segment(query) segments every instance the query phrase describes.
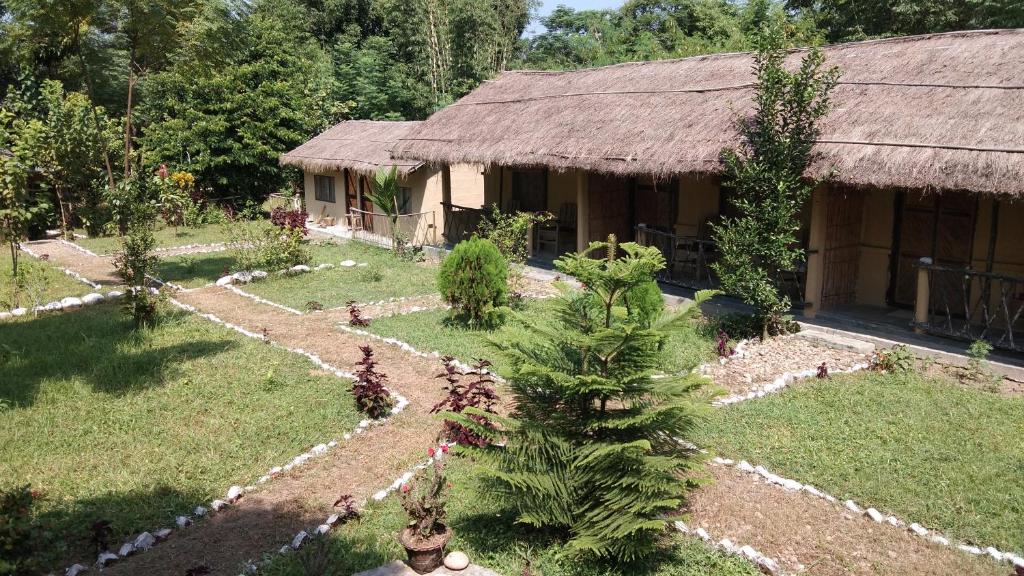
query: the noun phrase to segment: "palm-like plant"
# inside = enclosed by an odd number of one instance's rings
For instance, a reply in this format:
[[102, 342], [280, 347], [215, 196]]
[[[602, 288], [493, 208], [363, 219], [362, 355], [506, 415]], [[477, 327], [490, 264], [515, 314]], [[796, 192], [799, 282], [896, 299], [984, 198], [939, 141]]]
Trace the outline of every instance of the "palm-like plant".
[[396, 252], [402, 252], [403, 244], [398, 227], [400, 189], [397, 176], [397, 167], [393, 166], [389, 169], [381, 168], [376, 173], [373, 184], [367, 195], [377, 209], [387, 216], [389, 220], [393, 247]]

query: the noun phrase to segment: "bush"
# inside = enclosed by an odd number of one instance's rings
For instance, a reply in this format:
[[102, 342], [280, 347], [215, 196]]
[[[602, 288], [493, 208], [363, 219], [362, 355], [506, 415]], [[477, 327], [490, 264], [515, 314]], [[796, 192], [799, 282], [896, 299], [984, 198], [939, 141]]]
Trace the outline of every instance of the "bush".
[[649, 328], [661, 315], [665, 308], [664, 298], [660, 288], [655, 280], [649, 280], [635, 286], [624, 294], [624, 303], [631, 319], [642, 327]]
[[272, 225], [261, 225], [254, 227], [236, 227], [231, 229], [229, 242], [233, 249], [237, 268], [242, 271], [262, 270], [271, 272], [289, 268], [296, 265], [309, 263], [311, 259], [303, 229], [295, 228], [281, 229]]
[[156, 241], [152, 232], [156, 218], [156, 208], [152, 203], [142, 201], [132, 203], [127, 209], [126, 233], [121, 240], [121, 249], [114, 259], [115, 266], [126, 287], [124, 302], [124, 308], [132, 318], [136, 327], [152, 326], [157, 321], [157, 298], [149, 289], [150, 279], [155, 277], [159, 260], [153, 253], [156, 246]]
[[909, 351], [905, 345], [897, 345], [888, 349], [875, 352], [871, 359], [870, 364], [871, 369], [882, 372], [897, 374], [905, 374], [913, 371], [913, 365], [914, 355]]
[[373, 351], [369, 345], [359, 346], [364, 356], [357, 364], [359, 368], [356, 373], [356, 382], [353, 386], [352, 392], [356, 402], [357, 408], [360, 412], [367, 414], [370, 418], [377, 419], [386, 417], [394, 404], [394, 399], [386, 386], [387, 378], [385, 374], [377, 372], [375, 368], [376, 362], [373, 357]]
[[39, 497], [28, 485], [0, 493], [0, 574], [15, 576], [34, 574], [41, 570], [34, 558], [36, 546], [42, 539], [34, 514], [34, 506]]
[[283, 230], [288, 231], [292, 229], [300, 229], [304, 235], [308, 234], [308, 230], [306, 224], [308, 216], [305, 210], [290, 210], [281, 206], [274, 208], [271, 214], [271, 222]]
[[440, 293], [456, 312], [464, 316], [470, 324], [477, 326], [491, 326], [500, 323], [500, 309], [507, 304], [507, 265], [505, 259], [493, 243], [488, 240], [475, 237], [459, 243], [441, 263], [438, 279]]
[[[499, 399], [494, 389], [494, 381], [487, 369], [492, 365], [488, 360], [479, 360], [465, 376], [473, 376], [473, 381], [466, 385], [461, 382], [463, 375], [456, 365], [454, 357], [446, 356], [442, 358], [445, 370], [436, 377], [446, 379], [447, 397], [432, 408], [431, 413], [446, 411], [456, 414], [461, 414], [468, 408], [473, 408], [489, 414], [495, 414], [494, 406]], [[441, 436], [447, 441], [463, 445], [482, 447], [490, 443], [488, 437], [475, 433], [464, 425], [449, 419], [445, 419]], [[485, 416], [475, 414], [467, 416], [479, 425], [494, 429], [495, 425]]]

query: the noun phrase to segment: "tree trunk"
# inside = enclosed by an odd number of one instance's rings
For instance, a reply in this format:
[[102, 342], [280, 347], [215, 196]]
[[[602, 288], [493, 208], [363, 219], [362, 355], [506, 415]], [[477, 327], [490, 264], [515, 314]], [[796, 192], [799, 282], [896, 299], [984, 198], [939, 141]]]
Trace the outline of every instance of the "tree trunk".
[[[102, 133], [102, 127], [100, 123], [96, 106], [92, 81], [82, 50], [77, 26], [74, 40], [76, 49], [86, 86], [89, 99], [92, 116], [97, 132]], [[115, 187], [111, 161], [109, 151], [105, 145], [102, 148], [108, 182], [108, 189], [112, 192]]]
[[74, 237], [69, 226], [69, 207], [64, 195], [62, 186], [58, 186], [56, 189], [56, 193], [60, 212], [62, 235], [65, 239], [70, 239]]
[[125, 181], [129, 179], [131, 175], [132, 132], [133, 93], [137, 78], [130, 66], [134, 64], [130, 61], [129, 67], [130, 67], [129, 73], [127, 99], [124, 135], [125, 142], [124, 163], [124, 175]]

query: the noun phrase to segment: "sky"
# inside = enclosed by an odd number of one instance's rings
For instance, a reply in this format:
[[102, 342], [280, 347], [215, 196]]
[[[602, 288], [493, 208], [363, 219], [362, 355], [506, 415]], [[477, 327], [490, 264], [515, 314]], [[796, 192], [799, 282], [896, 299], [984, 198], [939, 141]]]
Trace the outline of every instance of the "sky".
[[[548, 15], [559, 5], [564, 5], [578, 10], [595, 9], [614, 8], [622, 5], [624, 0], [542, 0], [542, 4], [538, 11], [539, 15], [544, 16]], [[543, 26], [538, 22], [534, 21], [528, 28], [526, 33], [529, 35], [535, 34], [543, 30]]]

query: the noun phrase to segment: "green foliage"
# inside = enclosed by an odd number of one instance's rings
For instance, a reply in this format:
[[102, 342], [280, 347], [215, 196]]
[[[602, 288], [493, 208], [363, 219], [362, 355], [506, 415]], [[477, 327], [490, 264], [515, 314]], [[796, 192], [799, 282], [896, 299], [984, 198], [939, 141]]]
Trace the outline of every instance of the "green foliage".
[[438, 274], [438, 289], [447, 302], [473, 326], [493, 326], [501, 322], [501, 308], [506, 306], [508, 294], [507, 277], [507, 263], [495, 245], [487, 239], [474, 237], [457, 244], [449, 255], [445, 257], [440, 266]]
[[229, 242], [235, 262], [234, 266], [237, 271], [259, 271], [276, 272], [301, 264], [308, 264], [312, 258], [308, 248], [308, 242], [302, 229], [296, 228], [283, 229], [268, 223], [253, 226], [241, 227], [231, 227], [229, 234]]
[[122, 183], [123, 187], [128, 189], [125, 195], [133, 197], [129, 202], [129, 211], [125, 234], [121, 240], [121, 249], [114, 259], [114, 263], [126, 289], [124, 300], [124, 307], [137, 328], [153, 326], [157, 319], [157, 310], [158, 298], [149, 290], [150, 279], [155, 278], [160, 259], [152, 253], [157, 246], [153, 231], [157, 215], [156, 203], [147, 200], [144, 194], [131, 189], [144, 186], [139, 180], [133, 179]]
[[411, 483], [403, 484], [398, 494], [403, 508], [409, 517], [408, 527], [412, 529], [415, 535], [422, 539], [427, 539], [440, 532], [446, 517], [446, 504], [448, 484], [445, 478], [445, 460], [444, 455], [448, 450], [448, 446], [443, 446], [440, 453], [432, 447], [428, 454], [433, 460], [428, 478], [422, 470], [416, 473]]
[[663, 314], [665, 307], [664, 297], [657, 282], [652, 280], [638, 284], [626, 292], [623, 296], [623, 302], [631, 320], [641, 327], [648, 328]]
[[[485, 415], [502, 426], [497, 433], [465, 416], [482, 415], [469, 408], [461, 415], [444, 415], [493, 440], [504, 439], [506, 446], [474, 450], [484, 464], [483, 470], [497, 498], [515, 508], [518, 522], [568, 533], [564, 551], [567, 555], [594, 556], [620, 562], [636, 561], [652, 552], [664, 531], [666, 519], [683, 505], [689, 484], [681, 476], [700, 461], [696, 450], [686, 442], [694, 423], [707, 409], [695, 393], [704, 383], [697, 375], [653, 377], [667, 333], [689, 325], [698, 309], [694, 306], [658, 320], [652, 328], [641, 327], [624, 312], [624, 295], [650, 280], [666, 263], [659, 250], [630, 243], [618, 246], [612, 241], [592, 243], [585, 253], [568, 255], [556, 261], [559, 271], [582, 280], [586, 290], [564, 295], [557, 306], [555, 326], [530, 328], [530, 337], [518, 341], [494, 343], [510, 360], [514, 412], [507, 418]], [[599, 252], [608, 254], [602, 258], [590, 258]]]
[[987, 359], [993, 348], [991, 344], [985, 340], [981, 339], [974, 341], [968, 348], [967, 353], [968, 357], [967, 368], [968, 377], [973, 380], [978, 381], [991, 376], [988, 364]]
[[523, 273], [522, 268], [528, 259], [528, 243], [531, 226], [548, 221], [554, 217], [547, 213], [519, 212], [505, 214], [496, 204], [491, 206], [491, 213], [482, 219], [477, 230], [480, 236], [492, 241], [505, 258], [509, 266], [509, 286], [513, 295], [519, 294], [523, 281]]
[[376, 173], [371, 189], [364, 194], [370, 199], [376, 209], [380, 211], [388, 217], [390, 225], [390, 231], [392, 247], [396, 254], [402, 255], [407, 252], [406, 241], [398, 225], [399, 215], [399, 197], [400, 189], [397, 174], [397, 167], [393, 166], [389, 169], [381, 168]]
[[906, 374], [912, 372], [914, 368], [914, 356], [905, 345], [897, 345], [887, 349], [876, 351], [872, 356], [870, 365], [873, 370], [887, 373], [898, 374]]
[[[28, 169], [18, 156], [20, 150], [11, 129], [13, 115], [0, 107], [0, 239], [9, 251], [12, 268], [12, 281], [16, 282], [18, 274], [18, 265], [19, 257], [18, 244], [25, 237], [34, 214], [39, 208], [39, 204], [30, 195], [27, 183], [27, 173]], [[4, 153], [4, 149], [12, 149], [16, 152], [10, 155]]]
[[36, 548], [43, 536], [35, 518], [35, 506], [38, 495], [29, 485], [0, 492], [0, 576], [27, 576], [38, 573], [41, 568], [35, 555]]
[[783, 315], [790, 307], [789, 298], [779, 292], [776, 279], [779, 271], [792, 269], [804, 254], [796, 239], [800, 224], [798, 215], [816, 184], [805, 179], [804, 172], [811, 159], [811, 149], [819, 131], [818, 122], [829, 111], [831, 91], [840, 75], [836, 68], [824, 68], [824, 56], [814, 48], [803, 58], [799, 70], [790, 73], [784, 66], [783, 32], [774, 27], [765, 27], [758, 39], [755, 61], [756, 84], [754, 114], [738, 123], [744, 141], [740, 149], [723, 149], [722, 158], [725, 171], [724, 184], [734, 190], [730, 201], [738, 214], [714, 226], [713, 231], [720, 258], [713, 266], [725, 291], [738, 297], [755, 309], [763, 336], [786, 331]]

